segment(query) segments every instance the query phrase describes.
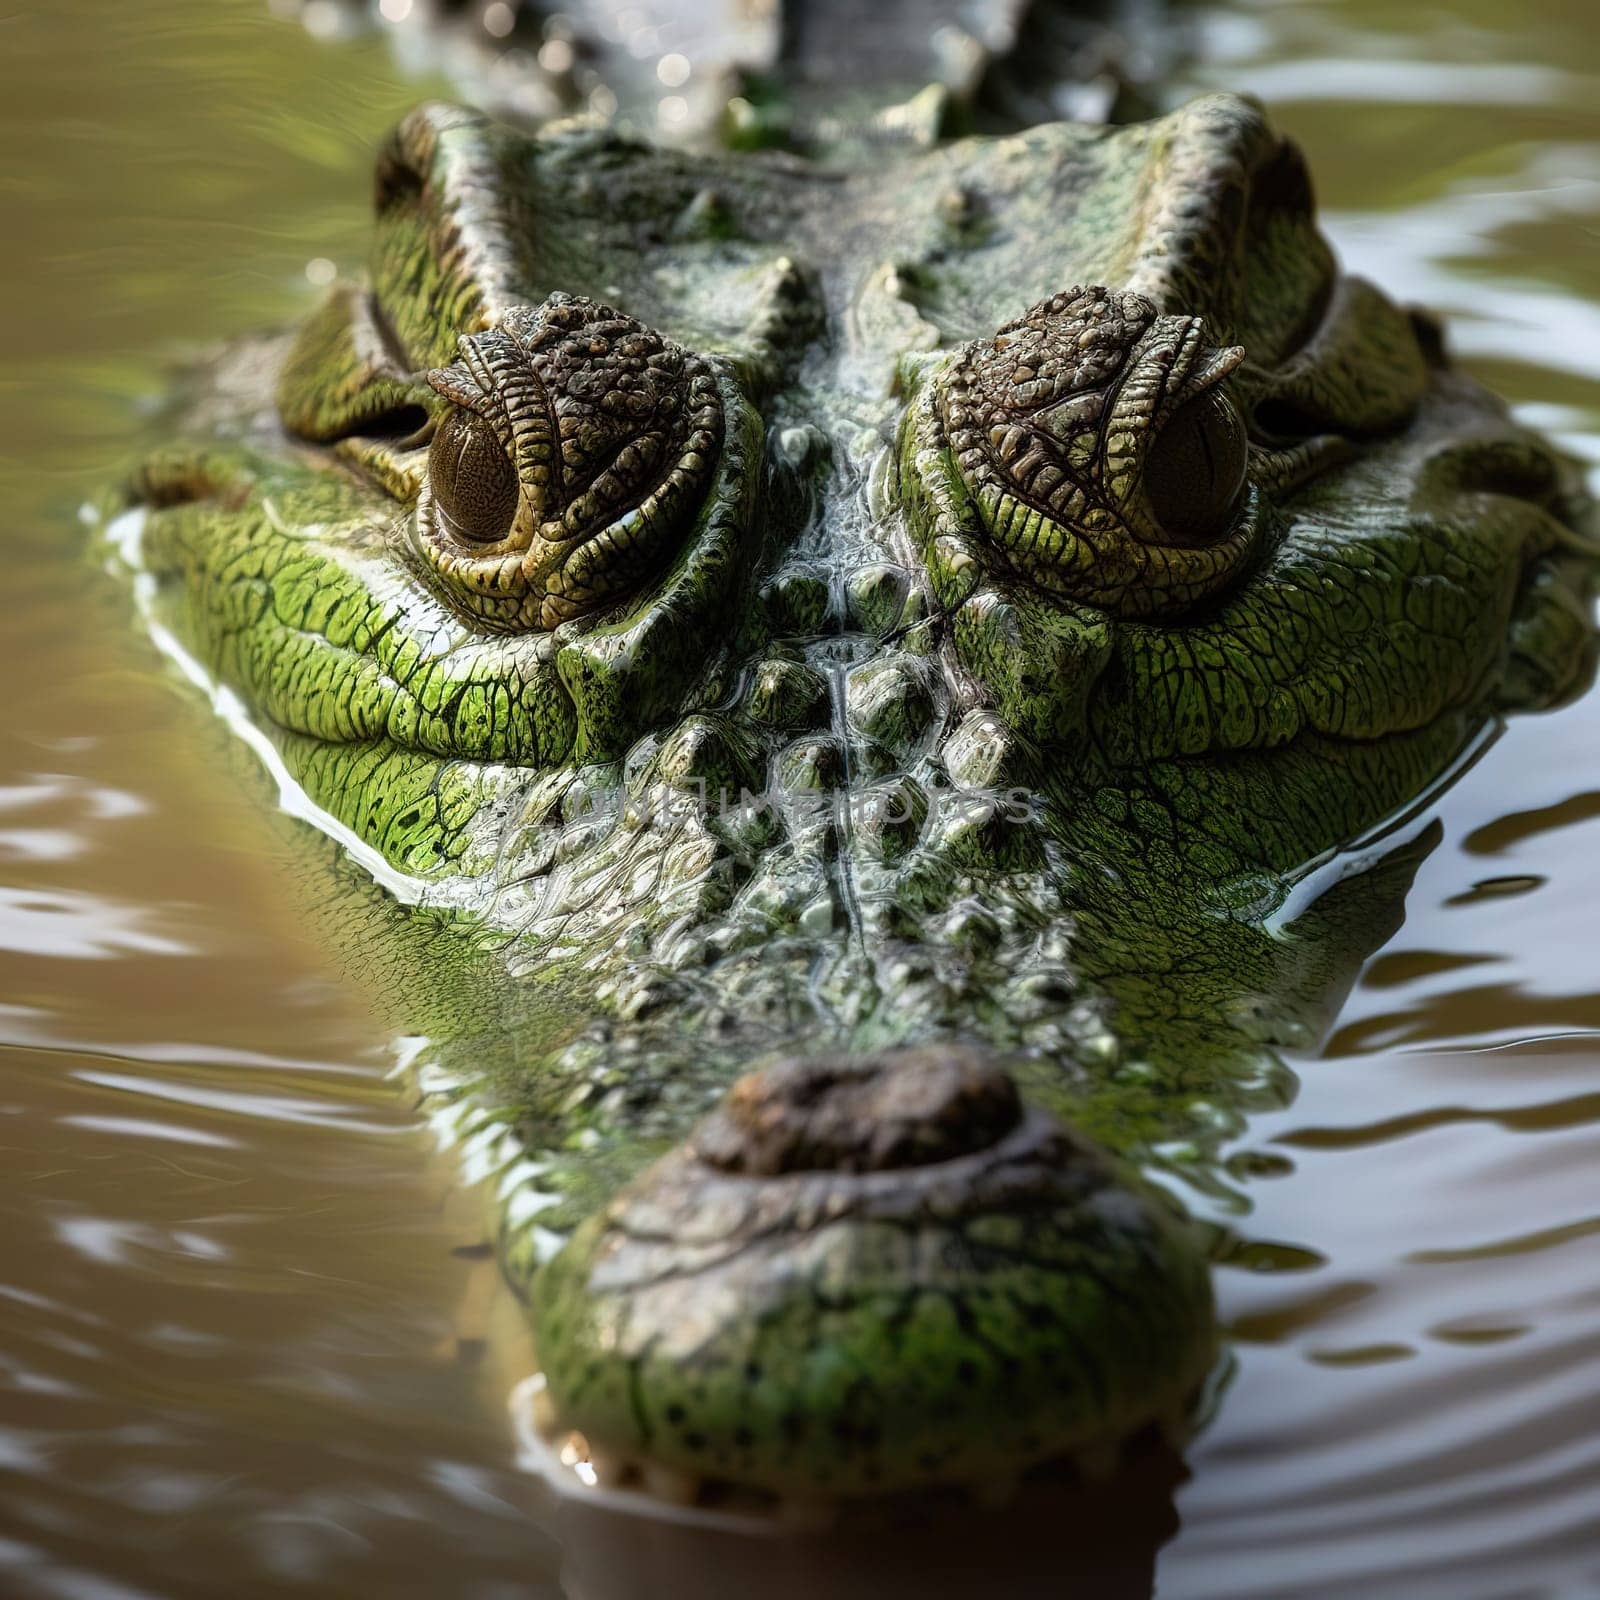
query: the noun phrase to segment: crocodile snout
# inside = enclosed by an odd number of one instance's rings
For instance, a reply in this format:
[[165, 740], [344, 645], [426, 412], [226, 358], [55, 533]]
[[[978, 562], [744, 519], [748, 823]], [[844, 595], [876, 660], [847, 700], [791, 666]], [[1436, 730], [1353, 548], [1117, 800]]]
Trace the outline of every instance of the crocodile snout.
[[730, 1483], [806, 1500], [861, 1496], [1015, 1476], [1037, 1461], [1082, 1451], [1100, 1454], [1146, 1424], [1179, 1416], [1214, 1358], [1213, 1315], [1207, 1263], [1173, 1210], [1089, 1142], [1025, 1101], [1002, 1063], [967, 1047], [940, 1043], [854, 1057], [783, 1060], [743, 1077], [695, 1132], [585, 1224], [533, 1283], [533, 1321], [553, 1419], [581, 1435], [598, 1468], [658, 1484]]
[[691, 1148], [708, 1167], [732, 1175], [773, 1178], [800, 1173], [860, 1175], [924, 1167], [977, 1154], [1003, 1140], [1024, 1118], [1020, 1096], [1011, 1077], [976, 1052], [958, 1047], [937, 1046], [906, 1049], [854, 1060], [790, 1060], [744, 1076], [691, 1138]]

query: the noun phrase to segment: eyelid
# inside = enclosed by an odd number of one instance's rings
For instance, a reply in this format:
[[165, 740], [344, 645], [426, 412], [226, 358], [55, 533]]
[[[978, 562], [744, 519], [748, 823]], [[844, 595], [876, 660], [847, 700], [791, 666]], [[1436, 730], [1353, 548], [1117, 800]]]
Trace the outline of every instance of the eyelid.
[[1071, 396], [1053, 405], [1042, 408], [1033, 414], [1036, 420], [1048, 419], [1053, 423], [1081, 427], [1098, 420], [1106, 408], [1107, 396], [1103, 390], [1095, 390]]
[[[947, 505], [970, 552], [964, 565], [994, 567], [1066, 601], [1096, 605], [1122, 618], [1174, 617], [1233, 582], [1253, 558], [1263, 527], [1261, 496], [1250, 489], [1248, 444], [1241, 421], [1225, 438], [1242, 442], [1242, 493], [1206, 498], [1203, 515], [1167, 526], [1156, 516], [1145, 482], [1146, 469], [1180, 408], [1210, 393], [1244, 358], [1239, 347], [1210, 345], [1203, 319], [1159, 311], [1142, 297], [1093, 286], [1062, 292], [1010, 322], [993, 338], [966, 345], [932, 373], [933, 390], [910, 423], [928, 450], [914, 454], [918, 472], [929, 472], [930, 507]], [[1165, 440], [1178, 462], [1174, 504], [1185, 504], [1183, 444], [1208, 461], [1213, 438], [1188, 431]], [[946, 503], [939, 479], [954, 472], [965, 493]], [[1232, 483], [1235, 454], [1229, 451], [1221, 477]]]
[[477, 415], [494, 426], [497, 408], [493, 393], [485, 390], [470, 371], [459, 363], [432, 370], [425, 374], [425, 381], [435, 392], [452, 405]]
[[417, 502], [418, 548], [442, 590], [460, 608], [498, 628], [548, 630], [613, 603], [660, 568], [675, 537], [687, 528], [715, 475], [727, 421], [722, 380], [715, 365], [613, 307], [557, 293], [540, 306], [505, 315], [494, 327], [462, 337], [456, 360], [427, 374], [428, 386], [447, 403], [444, 415], [472, 416], [493, 433], [514, 475], [518, 502], [501, 537], [474, 539], [475, 528], [498, 527], [498, 498], [492, 494], [486, 516], [457, 523], [452, 511], [456, 485], [450, 469], [441, 463], [442, 498], [428, 479]]

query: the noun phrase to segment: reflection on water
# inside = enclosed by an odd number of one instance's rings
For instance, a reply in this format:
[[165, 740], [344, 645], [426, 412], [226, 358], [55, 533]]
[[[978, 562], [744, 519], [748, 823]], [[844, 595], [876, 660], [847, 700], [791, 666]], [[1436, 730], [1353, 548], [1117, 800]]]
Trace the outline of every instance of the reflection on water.
[[1140, 1456], [1114, 1483], [1042, 1486], [1004, 1507], [983, 1512], [975, 1524], [971, 1507], [960, 1503], [928, 1509], [921, 1516], [894, 1524], [746, 1535], [681, 1522], [670, 1514], [623, 1520], [575, 1500], [563, 1503], [554, 1523], [566, 1553], [563, 1581], [570, 1600], [749, 1600], [817, 1600], [927, 1600], [928, 1596], [1085, 1594], [1097, 1600], [1150, 1600], [1158, 1552], [1178, 1525], [1171, 1500], [1180, 1465], [1169, 1454], [1152, 1450]]
[[[824, 1592], [848, 1571], [867, 1593], [916, 1571], [924, 1593], [1143, 1593], [1155, 1562], [1162, 1597], [1591, 1595], [1600, 1591], [1600, 1381], [1600, 1045], [1592, 913], [1600, 895], [1600, 701], [1516, 725], [1436, 808], [1444, 841], [1422, 865], [1405, 927], [1372, 963], [1292, 1109], [1256, 1121], [1229, 1166], [1255, 1206], [1218, 1285], [1240, 1352], [1233, 1388], [1174, 1495], [1170, 1471], [959, 1537], [946, 1525], [883, 1541], [716, 1546], [665, 1526], [606, 1527], [579, 1507], [556, 1512], [517, 1462], [503, 1400], [527, 1364], [515, 1314], [482, 1252], [477, 1209], [392, 1082], [383, 1035], [326, 973], [276, 882], [295, 870], [285, 836], [262, 827], [229, 748], [128, 627], [122, 599], [84, 570], [75, 510], [85, 485], [107, 475], [170, 350], [293, 313], [324, 263], [360, 257], [370, 144], [425, 85], [399, 81], [379, 40], [319, 44], [250, 0], [162, 0], [137, 7], [61, 7], [1, 17], [7, 249], [0, 251], [0, 481], [7, 509], [6, 697], [0, 708], [0, 1226], [0, 1594], [86, 1600], [284, 1596], [532, 1597], [565, 1592], [597, 1600], [663, 1593], [664, 1571], [693, 1595]], [[1357, 269], [1452, 314], [1456, 345], [1528, 418], [1600, 460], [1595, 399], [1600, 45], [1582, 0], [1443, 0], [1420, 13], [1370, 0], [1267, 5], [1202, 10], [1203, 81], [1257, 90], [1309, 148], [1336, 240]]]

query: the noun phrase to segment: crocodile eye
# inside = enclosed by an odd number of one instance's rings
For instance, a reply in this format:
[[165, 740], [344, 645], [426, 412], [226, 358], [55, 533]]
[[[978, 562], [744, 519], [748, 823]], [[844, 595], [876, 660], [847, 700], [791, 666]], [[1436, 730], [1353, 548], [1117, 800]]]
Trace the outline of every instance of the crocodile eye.
[[1201, 317], [1163, 312], [1142, 295], [1093, 285], [1064, 291], [1003, 326], [993, 338], [965, 345], [941, 368], [910, 421], [936, 511], [951, 501], [937, 478], [952, 470], [959, 478], [985, 558], [1051, 594], [1126, 618], [1176, 618], [1244, 573], [1261, 538], [1260, 500], [1249, 484], [1247, 437], [1241, 416], [1219, 387], [1246, 357], [1242, 347], [1212, 344]]
[[506, 307], [494, 326], [460, 338], [458, 360], [425, 374], [428, 385], [449, 403], [431, 445], [428, 481], [416, 501], [411, 549], [433, 570], [441, 597], [492, 629], [547, 631], [610, 607], [666, 571], [672, 553], [695, 526], [722, 471], [719, 457], [726, 430], [722, 377], [712, 364], [613, 307], [557, 292], [538, 307]]
[[430, 449], [428, 470], [435, 502], [454, 533], [465, 540], [481, 543], [501, 542], [509, 533], [517, 509], [519, 490], [516, 470], [490, 424], [476, 413], [453, 406], [438, 427]]
[[1208, 543], [1228, 525], [1245, 480], [1247, 452], [1244, 425], [1236, 407], [1217, 390], [1209, 390], [1179, 407], [1149, 446], [1143, 474], [1144, 493], [1151, 514], [1173, 545], [1196, 546]]

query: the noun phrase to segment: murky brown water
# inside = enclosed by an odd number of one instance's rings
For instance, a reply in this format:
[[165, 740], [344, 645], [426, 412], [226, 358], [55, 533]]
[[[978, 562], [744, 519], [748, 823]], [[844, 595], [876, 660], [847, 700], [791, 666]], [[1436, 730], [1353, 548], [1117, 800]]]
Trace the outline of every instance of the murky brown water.
[[[507, 1600], [563, 1593], [547, 1509], [515, 1462], [503, 1397], [526, 1357], [477, 1245], [476, 1214], [392, 1083], [385, 1037], [304, 940], [279, 880], [289, 866], [240, 787], [222, 734], [129, 627], [122, 598], [83, 566], [77, 504], [111, 469], [169, 351], [292, 313], [307, 300], [306, 262], [360, 258], [371, 142], [426, 86], [400, 79], [379, 43], [318, 44], [252, 0], [149, 0], [23, 9], [0, 16], [0, 486], [7, 511], [0, 765], [0, 1596], [133, 1600], [137, 1597], [436, 1596]], [[1501, 1600], [1600, 1595], [1600, 699], [1518, 724], [1438, 807], [1446, 838], [1421, 871], [1404, 929], [1370, 967], [1292, 1110], [1256, 1123], [1245, 1147], [1278, 1156], [1283, 1176], [1249, 1178], [1248, 1238], [1286, 1245], [1219, 1274], [1241, 1359], [1222, 1417], [1193, 1450], [1173, 1529], [1163, 1484], [1133, 1508], [1120, 1564], [1060, 1536], [1040, 1560], [1060, 1581], [1008, 1581], [998, 1531], [923, 1593], [1144, 1593], [1151, 1560], [1168, 1600], [1359, 1596]], [[1438, 0], [1423, 9], [1369, 0], [1202, 11], [1208, 61], [1194, 80], [1257, 90], [1307, 146], [1346, 259], [1396, 292], [1452, 312], [1458, 348], [1532, 420], [1599, 460], [1600, 39], [1588, 0]], [[684, 1549], [605, 1531], [592, 1535], [586, 1600], [656, 1596]], [[743, 1597], [757, 1584], [726, 1552], [720, 1592]]]

